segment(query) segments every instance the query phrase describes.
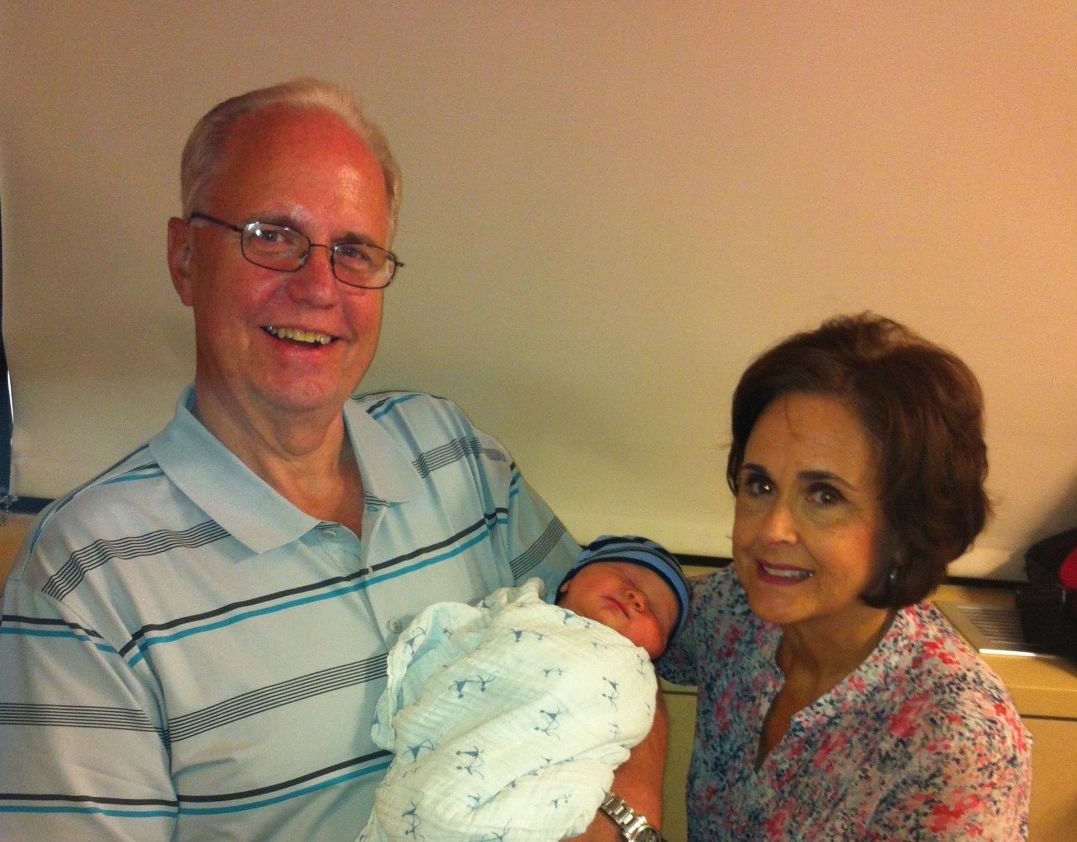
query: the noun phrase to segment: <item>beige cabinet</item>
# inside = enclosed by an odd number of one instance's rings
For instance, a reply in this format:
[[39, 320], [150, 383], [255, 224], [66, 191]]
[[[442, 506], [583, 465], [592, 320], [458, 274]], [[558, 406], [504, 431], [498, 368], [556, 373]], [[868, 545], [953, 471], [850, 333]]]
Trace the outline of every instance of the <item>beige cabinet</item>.
[[[1063, 659], [1030, 658], [1010, 655], [988, 655], [984, 658], [1007, 684], [1025, 723], [1033, 735], [1033, 783], [1030, 810], [1029, 842], [1071, 842], [1077, 838], [1077, 665]], [[694, 694], [687, 688], [663, 685], [670, 719], [670, 744], [663, 790], [664, 807], [663, 834], [669, 842], [686, 842], [684, 787], [691, 750], [696, 710]], [[998, 604], [1013, 597], [1006, 591], [946, 586], [940, 591], [939, 599], [989, 604]]]
[[1068, 842], [1077, 838], [1077, 720], [1058, 720], [1025, 716], [1024, 720], [1033, 735], [1033, 784], [1030, 825], [1030, 842]]
[[663, 783], [663, 814], [662, 835], [669, 842], [686, 842], [687, 832], [684, 795], [686, 778], [692, 749], [696, 712], [696, 696], [690, 689], [665, 685], [665, 698], [669, 715], [670, 733], [666, 772]]
[[4, 583], [9, 573], [24, 537], [33, 521], [33, 516], [22, 514], [7, 514], [3, 520], [3, 524], [0, 528], [0, 592], [2, 592]]
[[[1029, 842], [1071, 842], [1077, 838], [1077, 719], [1057, 719], [1022, 716], [1033, 735], [1033, 785]], [[684, 842], [687, 838], [684, 798], [684, 790], [691, 750], [696, 711], [695, 696], [681, 688], [667, 687], [665, 695], [670, 719], [670, 741], [666, 774], [663, 784], [663, 836], [670, 842]]]
[[[1077, 838], [1077, 663], [1061, 658], [1032, 658], [1014, 655], [988, 654], [983, 658], [995, 670], [1011, 692], [1023, 720], [1033, 735], [1033, 776], [1029, 836], [1030, 842], [1068, 842]], [[996, 589], [944, 586], [937, 596], [937, 600], [987, 606], [1013, 606], [1012, 592], [1006, 589]]]

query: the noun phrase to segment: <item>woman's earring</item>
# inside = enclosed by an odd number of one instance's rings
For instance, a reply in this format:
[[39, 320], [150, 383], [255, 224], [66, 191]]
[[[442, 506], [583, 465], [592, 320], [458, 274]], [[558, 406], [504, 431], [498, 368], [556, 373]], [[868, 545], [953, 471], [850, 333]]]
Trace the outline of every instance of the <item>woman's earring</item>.
[[887, 578], [888, 587], [892, 590], [897, 586], [899, 573], [898, 572], [898, 566], [896, 565], [891, 568]]

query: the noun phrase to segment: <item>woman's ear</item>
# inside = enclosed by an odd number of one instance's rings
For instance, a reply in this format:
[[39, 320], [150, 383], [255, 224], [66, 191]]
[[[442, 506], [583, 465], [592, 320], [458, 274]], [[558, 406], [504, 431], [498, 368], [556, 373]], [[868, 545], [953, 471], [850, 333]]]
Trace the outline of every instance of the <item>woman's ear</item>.
[[191, 275], [191, 267], [193, 259], [193, 229], [187, 221], [173, 216], [168, 222], [167, 251], [168, 263], [173, 285], [184, 305], [191, 306], [193, 297]]

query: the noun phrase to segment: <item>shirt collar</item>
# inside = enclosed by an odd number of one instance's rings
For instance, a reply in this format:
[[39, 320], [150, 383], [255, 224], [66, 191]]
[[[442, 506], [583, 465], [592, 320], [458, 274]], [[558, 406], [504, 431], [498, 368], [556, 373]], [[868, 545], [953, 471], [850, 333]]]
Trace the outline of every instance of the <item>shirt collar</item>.
[[358, 398], [353, 397], [344, 406], [344, 420], [360, 470], [366, 497], [392, 503], [403, 502], [421, 493], [422, 478], [409, 453], [382, 425], [372, 418]]
[[[265, 552], [296, 540], [319, 524], [319, 520], [301, 511], [255, 474], [216, 438], [193, 414], [194, 388], [189, 386], [180, 396], [173, 419], [163, 431], [150, 441], [150, 449], [161, 468], [183, 493], [234, 537], [255, 552]], [[418, 493], [421, 478], [403, 449], [358, 403], [349, 400], [344, 408], [345, 426], [358, 462], [366, 496], [391, 503], [404, 501]]]

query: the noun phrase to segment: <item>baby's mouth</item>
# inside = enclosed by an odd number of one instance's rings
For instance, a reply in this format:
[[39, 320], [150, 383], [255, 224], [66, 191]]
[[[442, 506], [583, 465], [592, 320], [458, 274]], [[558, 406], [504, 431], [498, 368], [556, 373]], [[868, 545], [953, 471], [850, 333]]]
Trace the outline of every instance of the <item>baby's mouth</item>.
[[283, 327], [276, 327], [271, 325], [264, 327], [265, 331], [276, 338], [302, 344], [324, 346], [333, 341], [333, 336], [297, 328]]

